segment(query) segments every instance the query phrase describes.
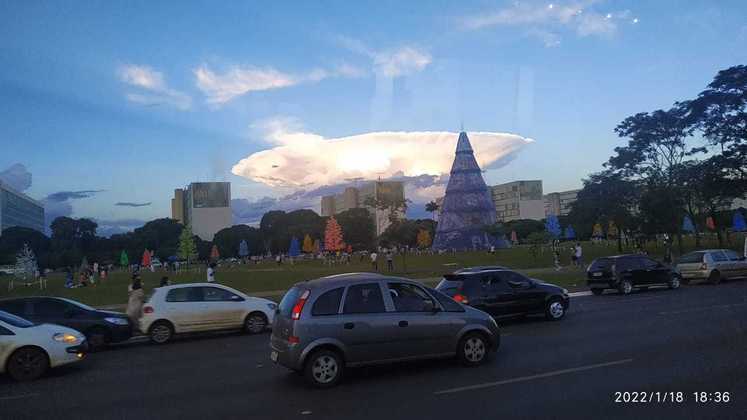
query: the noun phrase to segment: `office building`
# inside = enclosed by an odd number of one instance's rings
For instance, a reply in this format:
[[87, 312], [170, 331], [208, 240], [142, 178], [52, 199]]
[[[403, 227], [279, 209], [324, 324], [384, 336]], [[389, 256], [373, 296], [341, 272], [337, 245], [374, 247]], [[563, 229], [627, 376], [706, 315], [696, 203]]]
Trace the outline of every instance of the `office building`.
[[571, 210], [571, 204], [576, 201], [579, 190], [571, 190], [546, 194], [544, 197], [545, 205], [545, 216], [551, 215], [560, 216], [567, 216]]
[[203, 240], [212, 241], [215, 233], [232, 225], [232, 213], [230, 205], [231, 200], [230, 183], [226, 182], [196, 182], [183, 189], [176, 189], [172, 203], [172, 218], [183, 224], [191, 224], [192, 232]]
[[507, 222], [515, 220], [524, 219], [541, 220], [545, 218], [545, 203], [543, 199], [541, 180], [521, 180], [498, 185], [491, 187], [492, 198], [496, 209], [496, 217], [498, 222]]
[[11, 227], [24, 227], [36, 230], [43, 233], [45, 225], [44, 207], [42, 203], [33, 199], [1, 182], [0, 183], [0, 235], [2, 235], [2, 231]]
[[[340, 194], [321, 197], [321, 210], [322, 216], [327, 217], [355, 208], [366, 208], [373, 215], [376, 228], [376, 234], [379, 235], [383, 233], [390, 224], [390, 211], [377, 209], [367, 204], [371, 201], [396, 202], [404, 202], [404, 184], [400, 181], [376, 181], [367, 183], [361, 187], [348, 187]], [[400, 211], [394, 216], [400, 218], [404, 217], [404, 212]]]

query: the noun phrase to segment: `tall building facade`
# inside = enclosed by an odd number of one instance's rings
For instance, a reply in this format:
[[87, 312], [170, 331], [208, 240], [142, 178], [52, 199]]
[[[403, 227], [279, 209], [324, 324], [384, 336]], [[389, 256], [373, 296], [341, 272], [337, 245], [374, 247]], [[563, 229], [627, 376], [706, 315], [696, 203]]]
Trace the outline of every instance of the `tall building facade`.
[[[372, 214], [376, 227], [376, 234], [379, 235], [383, 233], [391, 223], [389, 210], [381, 210], [367, 204], [372, 201], [404, 202], [405, 198], [404, 193], [404, 184], [400, 181], [376, 181], [365, 184], [359, 188], [353, 187], [348, 187], [340, 194], [321, 197], [321, 210], [322, 216], [327, 217], [355, 208], [365, 208]], [[398, 211], [395, 215], [396, 218], [404, 218], [404, 212]]]
[[579, 189], [571, 190], [546, 194], [544, 197], [545, 205], [545, 216], [553, 215], [558, 216], [567, 216], [570, 212], [572, 203], [576, 201]]
[[492, 199], [494, 203], [496, 211], [496, 218], [498, 222], [507, 222], [515, 220], [524, 219], [541, 220], [545, 218], [545, 203], [543, 199], [542, 186], [542, 180], [521, 180], [493, 186], [491, 188]]
[[172, 218], [186, 225], [191, 225], [193, 233], [205, 241], [212, 241], [215, 233], [232, 225], [231, 197], [230, 182], [196, 182], [183, 189], [175, 189], [175, 193], [172, 199]]
[[7, 185], [0, 182], [0, 235], [2, 235], [2, 231], [11, 227], [24, 227], [36, 230], [43, 233], [45, 225], [43, 204], [14, 189]]

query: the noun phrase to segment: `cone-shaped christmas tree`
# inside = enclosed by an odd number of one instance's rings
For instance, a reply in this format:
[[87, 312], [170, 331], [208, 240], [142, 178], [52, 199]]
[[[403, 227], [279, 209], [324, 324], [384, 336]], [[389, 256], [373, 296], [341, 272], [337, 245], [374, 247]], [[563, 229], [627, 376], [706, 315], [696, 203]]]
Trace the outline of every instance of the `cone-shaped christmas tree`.
[[341, 227], [334, 217], [330, 217], [328, 221], [325, 230], [324, 241], [324, 251], [341, 251], [344, 247], [342, 229]]
[[481, 170], [476, 161], [472, 147], [466, 133], [461, 131], [458, 140], [455, 159], [452, 166], [433, 245], [434, 249], [443, 250], [454, 249], [463, 250], [481, 249], [494, 245], [501, 247], [507, 246], [504, 240], [498, 243], [485, 232], [485, 227], [496, 223], [496, 212], [490, 191], [484, 181]]

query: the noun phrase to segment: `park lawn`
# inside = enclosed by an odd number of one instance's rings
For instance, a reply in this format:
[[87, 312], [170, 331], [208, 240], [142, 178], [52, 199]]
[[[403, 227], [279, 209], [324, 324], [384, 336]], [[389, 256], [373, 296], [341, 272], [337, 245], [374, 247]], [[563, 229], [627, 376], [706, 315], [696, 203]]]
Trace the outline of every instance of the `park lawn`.
[[[553, 260], [551, 251], [547, 248], [535, 255], [525, 246], [499, 250], [494, 254], [483, 252], [467, 252], [426, 255], [399, 255], [395, 257], [393, 275], [423, 280], [427, 285], [434, 286], [442, 275], [463, 267], [496, 264], [516, 269], [531, 277], [574, 290], [585, 289], [585, 272], [581, 269], [569, 267], [572, 242], [561, 243], [561, 260], [562, 270], [556, 271], [552, 268]], [[220, 283], [247, 293], [271, 297], [277, 300], [283, 292], [295, 283], [334, 274], [350, 272], [369, 272], [373, 270], [368, 258], [353, 257], [350, 264], [326, 265], [321, 261], [300, 261], [295, 264], [285, 263], [279, 266], [273, 262], [227, 267], [219, 267], [216, 271], [216, 280]], [[66, 297], [94, 306], [119, 305], [127, 302], [130, 273], [114, 270], [106, 280], [97, 282], [95, 286], [71, 289], [64, 288], [64, 275], [58, 272], [48, 275], [48, 289], [42, 290], [35, 286], [16, 285], [12, 291], [8, 291], [9, 276], [0, 276], [0, 297], [17, 296], [48, 295]], [[142, 271], [142, 277], [146, 294], [159, 284], [161, 276], [168, 275], [173, 284], [206, 281], [205, 266], [201, 266], [175, 273]], [[593, 244], [586, 241], [583, 245], [585, 264], [598, 257], [619, 254], [615, 243]], [[744, 240], [742, 235], [732, 240], [732, 248], [740, 251]], [[648, 248], [652, 256], [659, 257], [665, 250], [661, 246]], [[685, 238], [685, 252], [695, 248], [692, 238]], [[384, 271], [386, 264], [384, 255], [379, 256], [379, 270]], [[713, 241], [704, 240], [701, 248], [716, 247]]]

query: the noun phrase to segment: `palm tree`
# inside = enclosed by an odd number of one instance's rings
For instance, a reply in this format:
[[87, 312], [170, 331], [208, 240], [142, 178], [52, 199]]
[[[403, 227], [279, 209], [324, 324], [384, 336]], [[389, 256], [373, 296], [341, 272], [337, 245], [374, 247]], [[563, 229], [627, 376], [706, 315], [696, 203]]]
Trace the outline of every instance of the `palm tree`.
[[435, 201], [431, 201], [431, 202], [426, 203], [425, 210], [432, 213], [432, 217], [435, 221], [435, 213], [440, 207]]

